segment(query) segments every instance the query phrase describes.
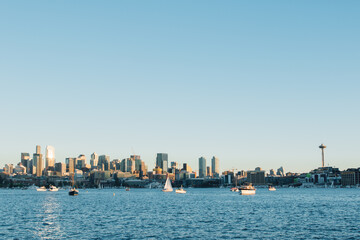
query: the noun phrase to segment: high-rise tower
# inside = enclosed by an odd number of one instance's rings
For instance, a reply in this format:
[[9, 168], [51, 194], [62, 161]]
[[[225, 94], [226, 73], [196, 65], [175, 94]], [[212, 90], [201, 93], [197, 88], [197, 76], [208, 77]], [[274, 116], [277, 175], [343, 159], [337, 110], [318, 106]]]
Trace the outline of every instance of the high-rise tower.
[[217, 157], [213, 156], [211, 166], [212, 174], [214, 177], [218, 177], [220, 173], [219, 164], [219, 159]]
[[93, 169], [97, 168], [98, 164], [98, 154], [96, 154], [95, 151], [92, 155], [91, 153], [90, 165], [91, 163], [91, 168]]
[[200, 157], [199, 160], [199, 176], [200, 178], [204, 178], [206, 175], [206, 159], [204, 157]]
[[37, 145], [36, 148], [36, 153], [33, 154], [33, 166], [37, 167], [36, 168], [36, 176], [38, 177], [42, 176], [43, 166], [43, 161], [41, 151], [41, 149], [39, 145]]
[[46, 146], [45, 164], [45, 166], [46, 170], [49, 167], [54, 167], [55, 163], [55, 148], [51, 146]]
[[156, 166], [160, 167], [163, 171], [163, 173], [167, 172], [168, 170], [168, 154], [166, 153], [157, 153], [156, 162]]

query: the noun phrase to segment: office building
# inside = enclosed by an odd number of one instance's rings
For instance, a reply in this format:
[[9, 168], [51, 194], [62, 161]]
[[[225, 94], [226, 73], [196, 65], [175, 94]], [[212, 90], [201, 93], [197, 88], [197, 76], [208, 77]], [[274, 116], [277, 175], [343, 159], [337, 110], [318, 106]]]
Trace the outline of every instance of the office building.
[[22, 165], [26, 168], [26, 172], [30, 173], [31, 172], [28, 165], [29, 165], [30, 158], [30, 154], [28, 153], [21, 153], [21, 161]]
[[55, 148], [51, 146], [46, 146], [45, 161], [45, 169], [48, 169], [50, 167], [54, 167], [55, 163]]
[[253, 171], [247, 171], [247, 181], [253, 184], [254, 185], [264, 185], [265, 183], [265, 171], [264, 171], [259, 167], [258, 167]]
[[61, 176], [60, 177], [65, 175], [66, 169], [66, 165], [65, 163], [57, 162], [59, 163], [55, 163], [55, 171], [57, 176]]
[[126, 161], [127, 162], [126, 165], [127, 165], [126, 172], [133, 173], [135, 170], [135, 160], [132, 158], [127, 158]]
[[5, 173], [9, 174], [13, 174], [13, 168], [14, 170], [13, 165], [14, 164], [5, 164], [5, 168], [4, 169]]
[[166, 153], [157, 153], [156, 162], [156, 166], [161, 168], [163, 172], [164, 173], [168, 171], [168, 154]]
[[100, 155], [98, 159], [98, 169], [104, 171], [109, 171], [110, 169], [110, 156], [104, 155]]
[[341, 174], [341, 184], [344, 186], [352, 186], [359, 185], [360, 183], [360, 168], [350, 168], [345, 171], [342, 171]]
[[277, 169], [277, 173], [276, 174], [277, 176], [281, 176], [281, 177], [285, 176], [285, 172], [283, 167], [281, 167]]
[[213, 165], [211, 165], [212, 171], [212, 176], [217, 177], [219, 177], [220, 173], [219, 163], [219, 159], [217, 157], [213, 156], [211, 164]]
[[67, 171], [68, 172], [71, 174], [73, 174], [75, 171], [75, 159], [77, 158], [66, 158], [65, 160]]
[[206, 170], [207, 168], [206, 175], [208, 177], [212, 177], [212, 173], [211, 168], [212, 167], [208, 166], [207, 166]]
[[183, 169], [181, 169], [187, 172], [192, 172], [192, 168], [188, 165], [190, 164], [184, 163], [183, 164]]
[[91, 154], [90, 165], [91, 165], [91, 169], [94, 169], [98, 167], [98, 158], [99, 158], [98, 154], [96, 154], [95, 152]]
[[204, 157], [200, 157], [199, 160], [199, 178], [204, 178], [206, 175], [206, 159]]
[[43, 162], [43, 157], [41, 153], [41, 148], [38, 144], [36, 147], [36, 153], [33, 154], [33, 166], [37, 167], [36, 168], [36, 175], [37, 177], [41, 177], [43, 172], [44, 165]]
[[80, 154], [76, 160], [76, 169], [80, 169], [79, 170], [85, 167], [86, 165], [86, 159], [85, 155], [81, 154], [81, 156]]

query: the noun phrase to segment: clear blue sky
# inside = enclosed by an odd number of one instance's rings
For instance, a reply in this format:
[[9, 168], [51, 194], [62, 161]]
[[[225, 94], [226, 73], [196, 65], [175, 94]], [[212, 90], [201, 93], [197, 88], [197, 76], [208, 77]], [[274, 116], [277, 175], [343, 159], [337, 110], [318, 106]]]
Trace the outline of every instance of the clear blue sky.
[[0, 1], [0, 147], [0, 165], [19, 162], [21, 152], [35, 152], [35, 144], [55, 146], [56, 160], [61, 161], [68, 157], [84, 154], [89, 158], [92, 152], [110, 155], [111, 159], [128, 157], [132, 153], [141, 155], [150, 168], [154, 166], [156, 152], [168, 152], [170, 161], [188, 162], [194, 169], [198, 169], [198, 157], [205, 156], [209, 165], [212, 155], [219, 156], [221, 169], [253, 169], [258, 166], [266, 169], [284, 167], [286, 171], [308, 171], [321, 165], [321, 155], [318, 146], [322, 143], [326, 144], [326, 163], [341, 168], [360, 167], [360, 154], [358, 150], [360, 143], [360, 81], [360, 1], [354, 1], [165, 1]]

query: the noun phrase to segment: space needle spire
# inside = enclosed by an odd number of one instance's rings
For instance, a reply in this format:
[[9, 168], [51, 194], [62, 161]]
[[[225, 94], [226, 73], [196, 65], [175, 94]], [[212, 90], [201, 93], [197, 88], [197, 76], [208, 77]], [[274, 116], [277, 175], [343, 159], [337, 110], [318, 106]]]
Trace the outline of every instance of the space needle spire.
[[322, 166], [324, 169], [324, 149], [327, 147], [323, 144], [322, 143], [319, 147], [322, 151]]

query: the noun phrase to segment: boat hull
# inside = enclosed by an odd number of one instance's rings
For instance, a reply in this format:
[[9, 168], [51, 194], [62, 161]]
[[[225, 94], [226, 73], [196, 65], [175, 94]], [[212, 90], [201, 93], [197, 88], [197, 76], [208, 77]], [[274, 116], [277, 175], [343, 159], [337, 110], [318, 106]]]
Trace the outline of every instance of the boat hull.
[[161, 190], [164, 192], [172, 192], [174, 190], [172, 189], [170, 190], [166, 189]]
[[37, 191], [41, 192], [48, 191], [46, 189], [37, 189]]
[[255, 195], [256, 191], [257, 190], [254, 190], [250, 189], [252, 190], [248, 189], [242, 189], [241, 191], [240, 189], [240, 194], [243, 195]]
[[78, 195], [78, 192], [69, 192], [69, 195], [73, 196]]
[[175, 191], [175, 192], [180, 194], [184, 194], [187, 192], [184, 190], [178, 189], [176, 190]]

